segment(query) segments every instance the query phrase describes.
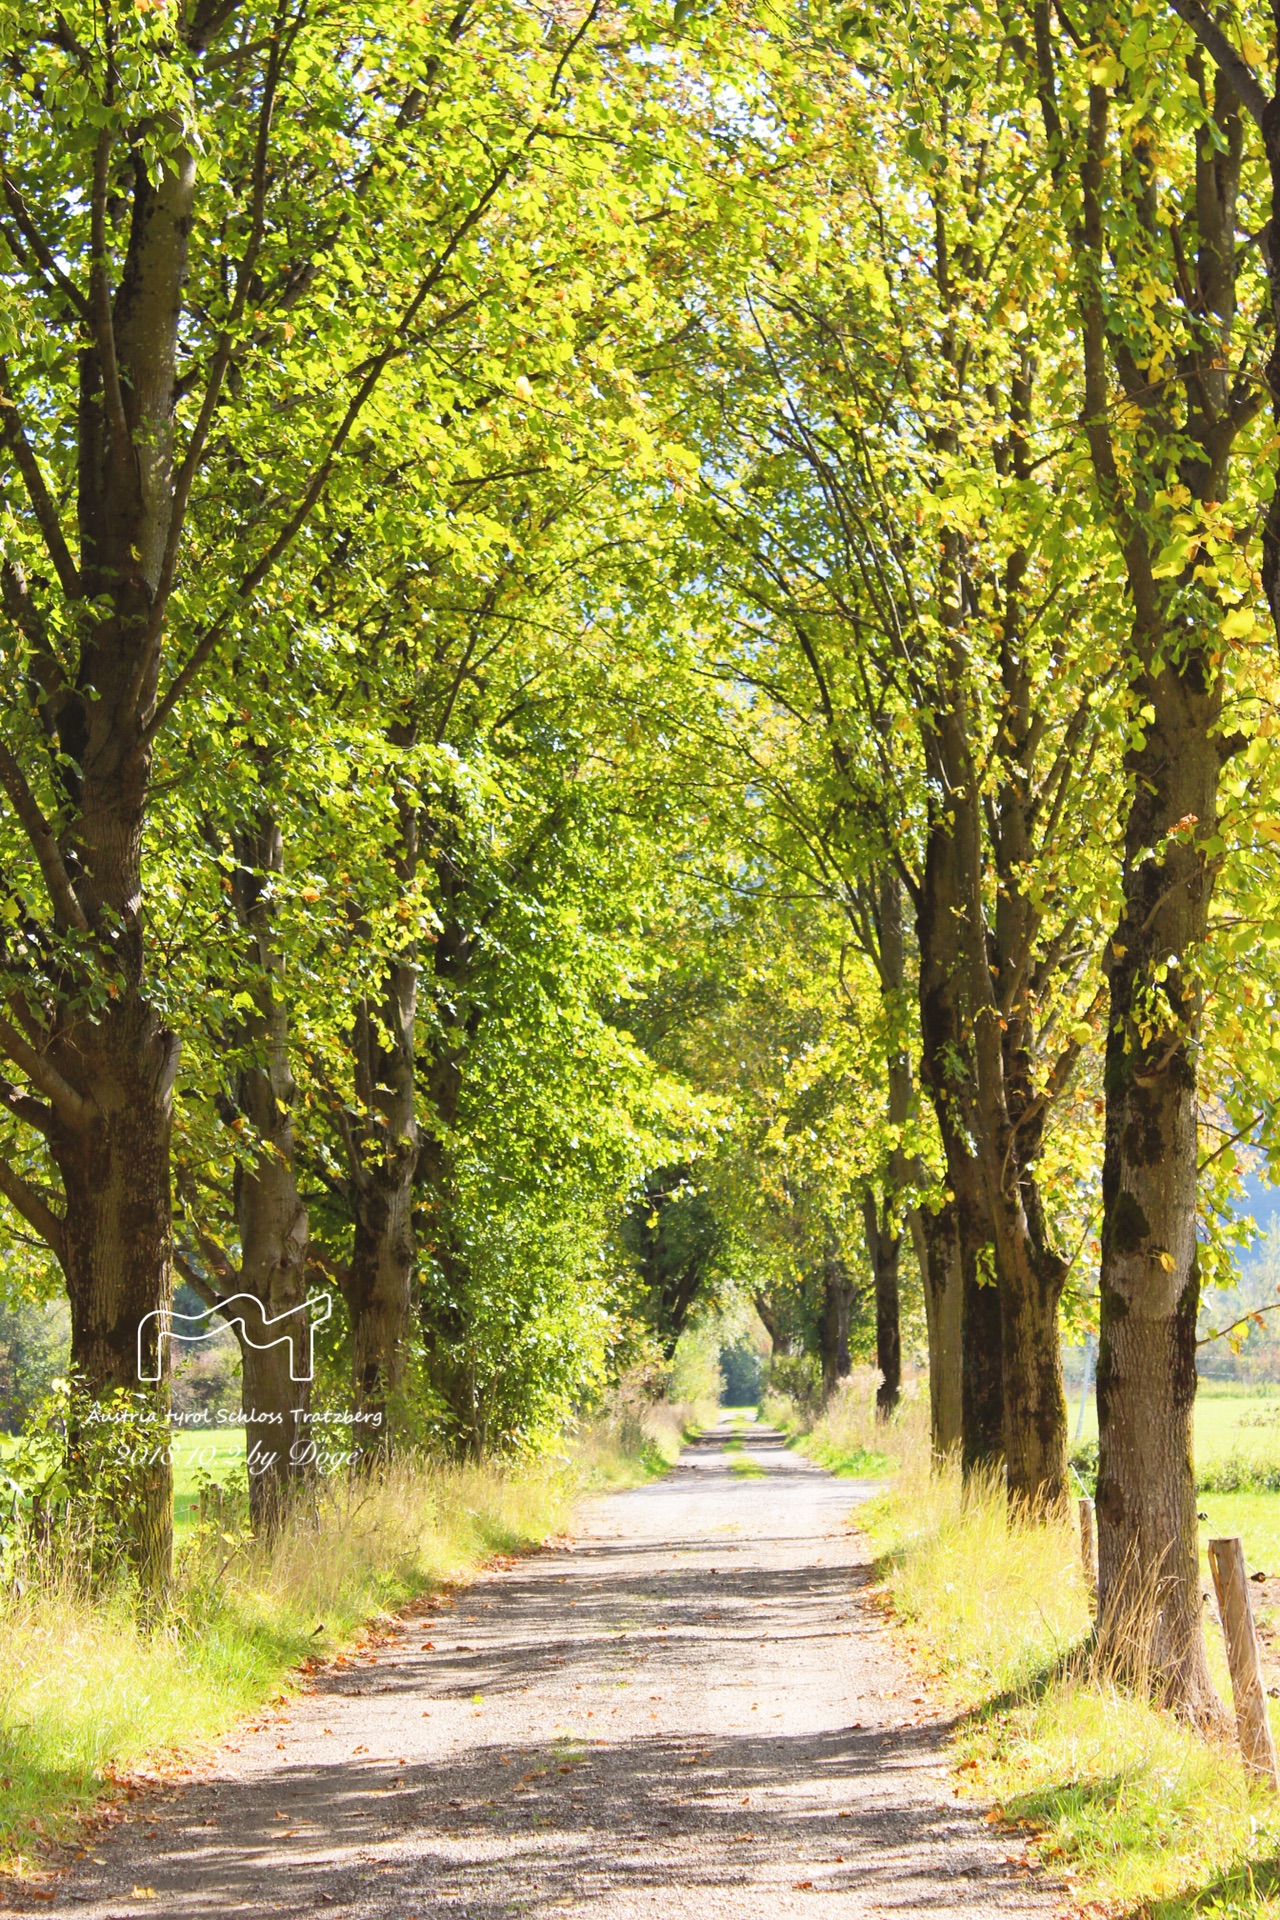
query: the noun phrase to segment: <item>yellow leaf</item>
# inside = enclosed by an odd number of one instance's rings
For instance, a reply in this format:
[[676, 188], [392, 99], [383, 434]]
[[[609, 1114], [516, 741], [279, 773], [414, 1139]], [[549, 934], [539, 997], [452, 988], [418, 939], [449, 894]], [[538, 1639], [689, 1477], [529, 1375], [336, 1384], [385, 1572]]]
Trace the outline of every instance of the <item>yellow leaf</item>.
[[1175, 1261], [1172, 1255], [1164, 1249], [1157, 1249], [1156, 1255], [1162, 1268], [1167, 1272], [1174, 1271]]
[[1280, 842], [1280, 821], [1274, 820], [1260, 820], [1256, 822], [1255, 831], [1262, 838], [1271, 842]]
[[1252, 609], [1242, 606], [1232, 610], [1222, 622], [1220, 630], [1223, 639], [1231, 639], [1241, 637], [1251, 633], [1256, 623]]

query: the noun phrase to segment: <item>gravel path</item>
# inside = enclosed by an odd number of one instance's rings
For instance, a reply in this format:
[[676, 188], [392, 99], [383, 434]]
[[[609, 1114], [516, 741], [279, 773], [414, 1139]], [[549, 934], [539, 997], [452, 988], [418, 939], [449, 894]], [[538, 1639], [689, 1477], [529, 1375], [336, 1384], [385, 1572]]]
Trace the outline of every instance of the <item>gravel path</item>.
[[590, 1503], [574, 1545], [489, 1573], [446, 1605], [403, 1616], [403, 1630], [376, 1650], [318, 1678], [313, 1692], [223, 1750], [189, 1787], [153, 1798], [26, 1911], [104, 1920], [136, 1916], [340, 1915], [349, 1920], [498, 1920], [499, 1916], [585, 1913], [603, 1920], [851, 1920], [851, 1916], [1051, 1915], [1062, 1896], [1025, 1875], [1019, 1846], [951, 1793], [940, 1748], [944, 1727], [904, 1676], [874, 1611], [858, 1596], [870, 1569], [848, 1517], [867, 1487], [830, 1477], [757, 1428], [740, 1451], [725, 1428], [696, 1442], [664, 1480]]

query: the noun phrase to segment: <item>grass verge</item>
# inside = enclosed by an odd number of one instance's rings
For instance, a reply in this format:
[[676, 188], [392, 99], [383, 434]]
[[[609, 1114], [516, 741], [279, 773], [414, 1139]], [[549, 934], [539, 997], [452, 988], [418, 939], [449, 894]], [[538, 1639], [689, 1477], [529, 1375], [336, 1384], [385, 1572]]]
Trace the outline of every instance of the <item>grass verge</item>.
[[286, 1697], [299, 1671], [356, 1640], [364, 1628], [425, 1592], [465, 1583], [485, 1561], [533, 1547], [564, 1528], [583, 1492], [647, 1479], [671, 1462], [695, 1410], [660, 1406], [613, 1413], [583, 1430], [570, 1457], [466, 1468], [409, 1460], [372, 1482], [328, 1481], [317, 1514], [291, 1525], [269, 1548], [209, 1524], [189, 1530], [179, 1555], [172, 1608], [162, 1625], [150, 1631], [140, 1624], [127, 1589], [87, 1595], [68, 1554], [31, 1563], [0, 1599], [0, 1872], [23, 1878], [41, 1875], [44, 1849], [72, 1837], [77, 1817], [102, 1799], [132, 1792], [139, 1774], [172, 1772], [186, 1756], [265, 1704]]
[[[1190, 1920], [1192, 1914], [1280, 1920], [1280, 1810], [1275, 1799], [1248, 1785], [1233, 1746], [1207, 1743], [1176, 1718], [1109, 1684], [1089, 1654], [1090, 1611], [1075, 1533], [1069, 1526], [1010, 1530], [997, 1488], [962, 1497], [957, 1476], [928, 1471], [927, 1408], [909, 1403], [887, 1433], [875, 1426], [869, 1395], [861, 1388], [845, 1392], [813, 1434], [833, 1429], [844, 1447], [882, 1448], [896, 1463], [892, 1481], [856, 1516], [877, 1549], [880, 1592], [892, 1607], [914, 1666], [958, 1712], [955, 1752], [957, 1792], [994, 1802], [1007, 1821], [1034, 1831], [1033, 1852], [1065, 1878], [1086, 1912], [1145, 1920]], [[1229, 1700], [1216, 1621], [1207, 1620], [1211, 1659]]]
[[837, 1476], [876, 1480], [896, 1470], [908, 1456], [916, 1438], [919, 1408], [914, 1396], [909, 1395], [893, 1421], [878, 1421], [874, 1409], [874, 1390], [878, 1376], [871, 1369], [857, 1369], [822, 1411], [808, 1417], [782, 1396], [766, 1395], [761, 1410], [761, 1419], [788, 1434], [791, 1445]]

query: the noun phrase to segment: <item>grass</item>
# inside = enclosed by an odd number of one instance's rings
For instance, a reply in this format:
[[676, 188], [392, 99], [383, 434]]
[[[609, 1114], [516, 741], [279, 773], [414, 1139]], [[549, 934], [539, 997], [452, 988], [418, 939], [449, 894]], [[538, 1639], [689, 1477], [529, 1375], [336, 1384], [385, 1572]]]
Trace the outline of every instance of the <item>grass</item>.
[[[1233, 1745], [1206, 1742], [1175, 1717], [1108, 1683], [1090, 1652], [1090, 1604], [1080, 1572], [1078, 1538], [1070, 1526], [1010, 1530], [997, 1488], [962, 1496], [956, 1475], [929, 1472], [926, 1403], [910, 1399], [888, 1431], [875, 1426], [869, 1381], [846, 1390], [804, 1443], [883, 1450], [895, 1465], [890, 1484], [856, 1514], [875, 1546], [881, 1595], [891, 1604], [910, 1658], [959, 1716], [954, 1750], [958, 1791], [995, 1803], [1009, 1822], [1034, 1831], [1033, 1848], [1095, 1913], [1153, 1920], [1189, 1920], [1193, 1914], [1280, 1920], [1280, 1802], [1248, 1784]], [[1249, 1493], [1201, 1497], [1204, 1531], [1239, 1531], [1253, 1564], [1280, 1565], [1280, 1497]], [[1209, 1425], [1225, 1453], [1240, 1429], [1238, 1407], [1209, 1410]], [[1207, 1620], [1211, 1662], [1225, 1697], [1230, 1698], [1216, 1620]]]
[[724, 1443], [724, 1450], [734, 1456], [730, 1461], [730, 1472], [740, 1479], [764, 1477], [765, 1469], [745, 1454], [745, 1442], [748, 1432], [747, 1410], [740, 1409], [721, 1409], [722, 1416], [727, 1414], [731, 1421], [731, 1433]]
[[207, 1479], [221, 1485], [243, 1484], [246, 1453], [245, 1429], [232, 1427], [208, 1432], [181, 1430], [175, 1433], [172, 1445], [174, 1484], [174, 1516], [176, 1537], [180, 1540], [196, 1525], [200, 1487]]
[[880, 1479], [899, 1464], [910, 1444], [907, 1435], [914, 1432], [912, 1417], [918, 1411], [913, 1388], [909, 1388], [900, 1413], [892, 1422], [881, 1422], [874, 1415], [874, 1382], [878, 1377], [872, 1371], [859, 1369], [814, 1421], [799, 1417], [794, 1407], [783, 1398], [766, 1396], [761, 1410], [762, 1418], [788, 1433], [791, 1444], [839, 1477]]
[[172, 1608], [160, 1626], [144, 1628], [125, 1588], [90, 1596], [76, 1575], [74, 1546], [29, 1566], [0, 1599], [0, 1872], [38, 1878], [43, 1847], [72, 1836], [77, 1816], [140, 1772], [180, 1770], [183, 1757], [288, 1691], [317, 1657], [339, 1652], [415, 1597], [464, 1584], [486, 1559], [532, 1547], [565, 1527], [583, 1491], [647, 1479], [673, 1459], [694, 1409], [646, 1406], [616, 1410], [582, 1430], [570, 1456], [495, 1466], [458, 1467], [412, 1460], [397, 1464], [376, 1482], [327, 1481], [317, 1515], [292, 1525], [270, 1548], [199, 1522], [194, 1508], [202, 1470], [227, 1481], [243, 1458], [243, 1434], [179, 1435], [174, 1454], [180, 1546]]
[[715, 1403], [654, 1401], [632, 1393], [620, 1395], [606, 1412], [583, 1426], [575, 1437], [571, 1458], [586, 1483], [595, 1488], [631, 1486], [663, 1474], [674, 1462], [686, 1442], [716, 1417]]
[[[1280, 1493], [1280, 1387], [1203, 1381], [1197, 1394], [1194, 1435], [1198, 1487], [1202, 1493], [1257, 1492]], [[1073, 1458], [1090, 1486], [1096, 1469], [1097, 1429], [1096, 1402], [1091, 1394], [1085, 1401], [1083, 1421], [1080, 1417], [1078, 1393], [1069, 1395], [1069, 1428]]]

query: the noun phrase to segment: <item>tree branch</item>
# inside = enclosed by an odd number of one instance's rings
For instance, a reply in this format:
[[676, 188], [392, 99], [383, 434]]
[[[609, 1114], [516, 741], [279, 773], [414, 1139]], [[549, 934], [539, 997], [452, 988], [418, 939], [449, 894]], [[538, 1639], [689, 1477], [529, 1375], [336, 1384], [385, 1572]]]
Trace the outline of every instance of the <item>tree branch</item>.
[[47, 1245], [61, 1264], [65, 1265], [65, 1236], [63, 1222], [58, 1218], [30, 1184], [20, 1176], [4, 1158], [0, 1156], [0, 1192]]
[[54, 1121], [53, 1110], [6, 1081], [0, 1080], [0, 1104], [7, 1108], [17, 1118], [46, 1135], [51, 1131]]
[[16, 403], [10, 393], [7, 361], [0, 357], [0, 438], [12, 454], [26, 489], [46, 548], [64, 592], [69, 599], [80, 599], [83, 591], [78, 572], [64, 538], [57, 509], [24, 430]]
[[236, 273], [236, 286], [232, 304], [212, 358], [199, 413], [174, 480], [168, 530], [148, 629], [140, 650], [127, 705], [132, 713], [152, 668], [176, 572], [191, 490], [207, 441], [234, 349], [235, 331], [242, 320], [265, 227], [267, 172], [271, 129], [282, 63], [302, 24], [305, 13], [300, 10], [285, 45], [283, 5], [277, 10], [256, 133], [249, 233]]
[[555, 69], [541, 115], [494, 171], [489, 183], [455, 229], [394, 326], [385, 346], [370, 362], [302, 498], [273, 541], [241, 581], [232, 603], [210, 624], [156, 706], [141, 734], [143, 744], [149, 744], [170, 716], [224, 636], [236, 612], [261, 583], [292, 544], [314, 510], [346, 442], [387, 367], [407, 349], [406, 338], [428, 298], [466, 238], [482, 222], [498, 192], [542, 131], [543, 121], [557, 98], [565, 67], [598, 16], [603, 0], [596, 0], [567, 45]]
[[1263, 1315], [1280, 1310], [1280, 1301], [1251, 1310], [1227, 1327], [1198, 1338], [1195, 1343], [1198, 1348], [1229, 1335], [1238, 1329], [1251, 1323], [1257, 1324]]
[[[87, 304], [78, 289], [58, 264], [55, 257], [37, 228], [21, 194], [7, 172], [0, 173], [0, 187], [20, 233], [46, 278], [46, 286], [52, 281], [52, 287], [62, 294], [82, 321], [87, 323], [89, 315]], [[12, 238], [6, 235], [17, 256], [21, 255]]]
[[110, 289], [107, 271], [106, 209], [112, 139], [109, 129], [103, 127], [96, 143], [91, 218], [91, 253], [90, 280], [92, 328], [99, 352], [105, 403], [112, 435], [116, 444], [116, 460], [123, 459], [131, 442], [117, 359]]
[[51, 1063], [38, 1053], [9, 1021], [0, 1018], [0, 1047], [48, 1099], [61, 1117], [78, 1130], [84, 1129], [93, 1117], [94, 1107], [79, 1094]]
[[36, 856], [59, 925], [87, 932], [88, 922], [74, 890], [56, 838], [17, 761], [5, 743], [0, 740], [0, 783], [14, 808]]
[[174, 1263], [193, 1290], [208, 1308], [217, 1309], [221, 1304], [221, 1298], [181, 1248], [174, 1247]]
[[1242, 104], [1266, 135], [1265, 115], [1269, 102], [1266, 92], [1250, 65], [1198, 0], [1168, 0], [1172, 10], [1190, 28], [1234, 90]]

